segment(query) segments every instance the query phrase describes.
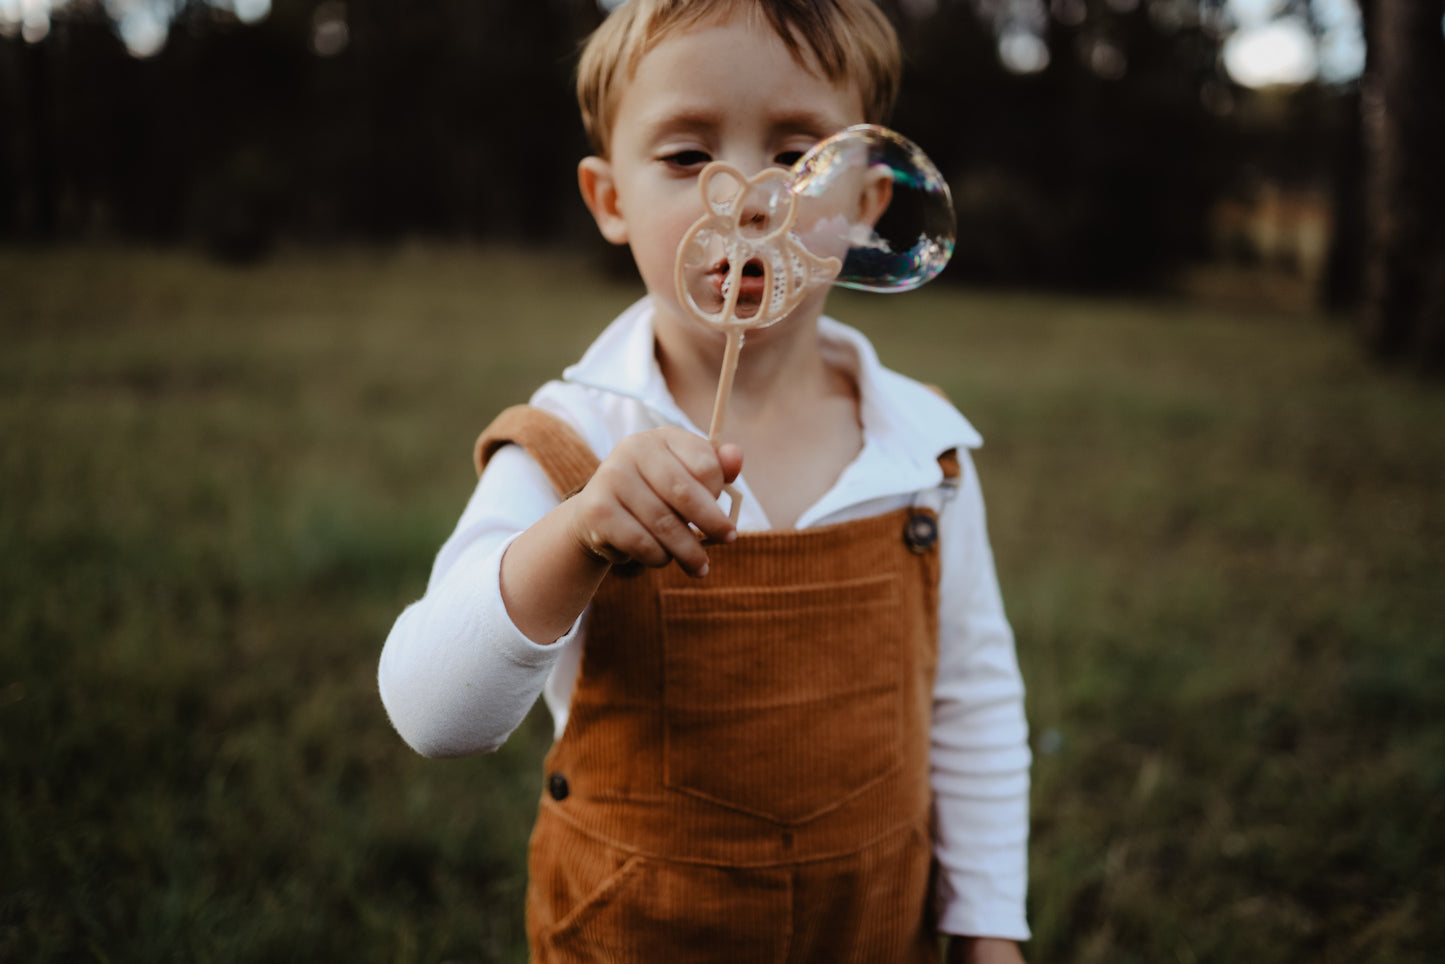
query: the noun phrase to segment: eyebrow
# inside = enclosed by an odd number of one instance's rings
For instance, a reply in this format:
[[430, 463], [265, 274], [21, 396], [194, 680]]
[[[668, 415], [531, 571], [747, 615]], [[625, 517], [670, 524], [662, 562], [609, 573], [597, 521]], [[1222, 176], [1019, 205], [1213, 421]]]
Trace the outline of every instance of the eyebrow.
[[[684, 108], [674, 110], [663, 110], [655, 118], [644, 118], [642, 125], [648, 139], [654, 139], [678, 131], [692, 130], [716, 125], [721, 112], [706, 108]], [[770, 131], [776, 133], [801, 133], [811, 136], [824, 137], [838, 130], [838, 121], [821, 113], [804, 108], [786, 111], [768, 118]]]
[[685, 108], [676, 110], [665, 110], [650, 118], [644, 118], [642, 126], [649, 140], [677, 131], [694, 129], [716, 125], [718, 115], [714, 110]]
[[804, 109], [780, 114], [772, 119], [772, 128], [776, 131], [794, 131], [822, 137], [841, 129], [837, 125], [839, 121], [814, 111]]

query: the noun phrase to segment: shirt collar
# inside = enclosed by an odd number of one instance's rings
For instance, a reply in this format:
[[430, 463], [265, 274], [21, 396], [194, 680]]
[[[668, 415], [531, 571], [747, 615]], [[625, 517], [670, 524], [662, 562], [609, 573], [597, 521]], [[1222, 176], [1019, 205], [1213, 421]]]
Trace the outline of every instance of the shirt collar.
[[[818, 323], [824, 352], [857, 380], [860, 396], [860, 411], [866, 439], [880, 446], [890, 459], [932, 467], [939, 455], [951, 449], [980, 447], [983, 438], [941, 393], [882, 366], [869, 340], [861, 332], [825, 316]], [[636, 399], [670, 422], [694, 428], [671, 396], [656, 360], [651, 300], [645, 297], [628, 308], [602, 332], [577, 363], [563, 371], [564, 381]]]
[[579, 361], [564, 370], [563, 381], [637, 400], [671, 423], [693, 427], [670, 394], [656, 359], [652, 304], [649, 297], [644, 297], [625, 310], [598, 336]]

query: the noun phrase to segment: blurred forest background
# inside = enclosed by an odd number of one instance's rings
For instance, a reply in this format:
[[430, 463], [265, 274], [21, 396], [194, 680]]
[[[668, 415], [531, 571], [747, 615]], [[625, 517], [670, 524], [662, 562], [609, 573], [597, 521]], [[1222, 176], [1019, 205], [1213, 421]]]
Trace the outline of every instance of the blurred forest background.
[[[393, 733], [376, 694], [375, 662], [392, 619], [422, 592], [431, 560], [471, 492], [470, 442], [493, 415], [557, 374], [640, 289], [625, 253], [600, 242], [573, 186], [584, 143], [570, 87], [578, 43], [606, 12], [593, 0], [0, 0], [0, 961], [524, 961], [525, 850], [551, 724], [540, 707], [497, 755], [448, 763], [417, 758]], [[1445, 941], [1445, 435], [1445, 115], [1445, 0], [880, 0], [904, 39], [908, 70], [894, 126], [924, 146], [953, 184], [960, 242], [944, 281], [897, 299], [837, 292], [829, 309], [868, 332], [886, 363], [943, 388], [989, 440], [978, 454], [1002, 585], [1027, 683], [1034, 765], [1029, 960], [1044, 962], [1435, 962]]]
[[[894, 125], [925, 147], [950, 179], [960, 212], [960, 244], [949, 276], [968, 282], [1113, 290], [1156, 287], [1182, 266], [1220, 260], [1281, 267], [1310, 282], [1331, 311], [1366, 307], [1360, 326], [1372, 351], [1438, 367], [1445, 342], [1445, 178], [1440, 0], [1146, 0], [882, 0], [904, 37], [909, 67]], [[576, 45], [606, 12], [595, 0], [403, 2], [399, 0], [3, 0], [0, 11], [0, 240], [96, 239], [197, 244], [235, 262], [263, 258], [280, 242], [389, 241], [404, 237], [593, 244], [593, 231], [571, 188], [576, 160], [585, 150], [570, 90]]]

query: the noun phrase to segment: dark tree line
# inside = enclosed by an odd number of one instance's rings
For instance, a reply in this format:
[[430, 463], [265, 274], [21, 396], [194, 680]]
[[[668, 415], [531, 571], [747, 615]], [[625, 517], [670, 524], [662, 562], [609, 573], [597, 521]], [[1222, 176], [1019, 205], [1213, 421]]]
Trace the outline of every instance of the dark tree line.
[[[263, 22], [250, 26], [195, 0], [183, 6], [162, 52], [144, 61], [129, 56], [97, 5], [72, 0], [41, 44], [0, 38], [0, 241], [103, 237], [206, 245], [226, 258], [262, 257], [276, 240], [391, 239], [406, 235], [598, 244], [573, 186], [575, 163], [586, 150], [570, 89], [577, 44], [602, 17], [594, 0], [412, 0], [278, 0]], [[1219, 67], [1221, 0], [1054, 3], [1043, 33], [1050, 64], [1035, 74], [1011, 74], [999, 62], [995, 23], [981, 14], [1007, 6], [962, 0], [925, 5], [879, 0], [901, 30], [907, 57], [904, 92], [893, 124], [928, 149], [953, 185], [959, 214], [959, 247], [948, 275], [975, 281], [1114, 288], [1150, 285], [1176, 266], [1207, 254], [1209, 209], [1220, 197], [1240, 190], [1248, 170], [1283, 179], [1361, 183], [1361, 174], [1335, 162], [1351, 143], [1351, 90], [1306, 89], [1280, 121], [1264, 127], [1244, 122], [1252, 93], [1232, 85]], [[317, 26], [329, 17], [344, 23], [345, 45], [322, 50]], [[1341, 252], [1342, 265], [1362, 262], [1359, 249]]]
[[349, 41], [335, 56], [319, 56], [311, 47], [322, 2], [280, 0], [264, 22], [247, 26], [200, 3], [185, 6], [160, 54], [149, 60], [131, 58], [103, 16], [57, 18], [45, 42], [0, 41], [0, 101], [5, 133], [0, 152], [0, 237], [44, 239], [99, 235], [167, 242], [202, 240], [229, 257], [259, 256], [277, 236], [323, 241], [347, 238], [387, 239], [414, 232], [451, 237], [551, 237], [568, 230], [572, 173], [584, 146], [572, 103], [568, 73], [576, 38], [590, 29], [591, 4], [359, 0], [341, 6]]

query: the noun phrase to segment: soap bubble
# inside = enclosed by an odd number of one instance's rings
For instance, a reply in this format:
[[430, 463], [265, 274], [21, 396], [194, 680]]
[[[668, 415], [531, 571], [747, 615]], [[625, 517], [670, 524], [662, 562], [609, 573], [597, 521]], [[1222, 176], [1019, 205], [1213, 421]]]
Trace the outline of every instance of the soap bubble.
[[794, 165], [792, 190], [801, 200], [793, 231], [814, 254], [838, 256], [844, 263], [834, 283], [847, 287], [878, 292], [910, 291], [941, 273], [952, 254], [955, 240], [955, 217], [947, 183], [921, 148], [896, 132], [874, 125], [860, 125], [843, 130], [819, 143]]

